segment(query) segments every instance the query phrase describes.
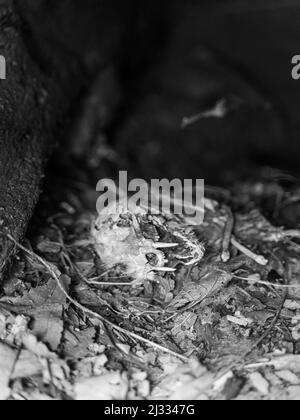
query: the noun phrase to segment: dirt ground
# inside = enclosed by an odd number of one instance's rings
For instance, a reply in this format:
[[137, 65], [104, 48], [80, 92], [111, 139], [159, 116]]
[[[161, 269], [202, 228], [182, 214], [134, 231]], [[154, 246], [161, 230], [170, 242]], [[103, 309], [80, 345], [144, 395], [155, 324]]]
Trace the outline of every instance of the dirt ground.
[[[87, 400], [91, 399], [170, 400], [300, 400], [300, 185], [293, 157], [298, 126], [295, 110], [300, 99], [289, 78], [278, 69], [279, 80], [266, 71], [266, 63], [275, 68], [282, 60], [266, 46], [276, 42], [277, 27], [283, 25], [282, 9], [260, 15], [261, 29], [267, 24], [270, 41], [265, 37], [255, 50], [243, 47], [257, 21], [254, 11], [249, 20], [249, 11], [241, 12], [236, 21], [228, 11], [208, 15], [220, 31], [214, 31], [210, 21], [202, 14], [199, 18], [194, 8], [194, 27], [190, 16], [169, 40], [168, 51], [149, 72], [130, 107], [122, 113], [116, 126], [105, 132], [88, 118], [90, 109], [85, 101], [83, 116], [70, 130], [70, 140], [77, 139], [84, 152], [79, 161], [64, 150], [57, 154], [50, 165], [44, 192], [25, 241], [21, 244], [16, 242], [17, 257], [0, 297], [0, 400]], [[186, 220], [161, 214], [158, 221], [137, 212], [141, 237], [137, 239], [130, 229], [127, 239], [131, 250], [120, 248], [122, 229], [132, 228], [134, 217], [130, 214], [124, 227], [124, 214], [109, 224], [118, 232], [110, 246], [120, 253], [114, 253], [115, 266], [108, 269], [97, 247], [99, 236], [91, 233], [95, 222], [96, 181], [103, 177], [114, 177], [120, 169], [127, 169], [131, 175], [147, 178], [161, 177], [206, 177], [205, 219], [201, 225], [190, 227]], [[143, 249], [146, 243], [177, 244], [158, 251], [171, 271], [157, 272], [150, 280], [130, 277], [127, 262]], [[244, 67], [266, 83], [266, 90], [223, 59], [220, 54], [240, 57]], [[280, 41], [281, 57], [289, 56], [286, 45], [296, 45], [298, 31], [293, 31], [294, 19], [289, 8], [285, 13], [290, 25], [286, 42]], [[249, 26], [247, 35], [235, 38], [246, 22]], [[263, 63], [259, 59], [267, 49], [270, 54]], [[154, 255], [144, 265], [151, 271]], [[99, 229], [104, 234], [106, 226], [104, 222]], [[221, 42], [220, 33], [228, 34]], [[222, 53], [214, 51], [217, 43]], [[94, 138], [86, 140], [92, 130]], [[290, 148], [282, 147], [285, 139]], [[270, 89], [277, 99], [267, 94]], [[232, 38], [236, 43], [233, 55]]]

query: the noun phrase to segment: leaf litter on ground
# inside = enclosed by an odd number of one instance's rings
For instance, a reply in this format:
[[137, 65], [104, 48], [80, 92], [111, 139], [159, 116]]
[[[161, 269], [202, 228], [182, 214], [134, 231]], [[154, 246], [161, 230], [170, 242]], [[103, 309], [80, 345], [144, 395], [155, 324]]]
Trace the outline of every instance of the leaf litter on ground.
[[[0, 341], [1, 365], [0, 399], [137, 399], [183, 399], [251, 399], [295, 398], [299, 389], [300, 319], [299, 294], [300, 250], [297, 224], [292, 231], [275, 225], [274, 215], [262, 206], [263, 196], [273, 190], [267, 185], [261, 184], [241, 195], [242, 184], [231, 195], [231, 202], [213, 201], [206, 211], [204, 223], [194, 229], [199, 241], [204, 241], [206, 249], [205, 257], [193, 267], [178, 266], [176, 272], [158, 276], [158, 283], [147, 282], [136, 288], [130, 286], [130, 279], [122, 276], [122, 266], [108, 273], [94, 251], [89, 236], [90, 215], [65, 213], [62, 225], [57, 221], [42, 231], [34, 250], [42, 256], [37, 260], [34, 252], [21, 252], [25, 265], [23, 275], [19, 275], [25, 287], [0, 299]], [[246, 254], [229, 241], [232, 234], [246, 250]], [[265, 257], [269, 264], [259, 265], [253, 255]], [[286, 202], [289, 191], [282, 194], [282, 207]], [[224, 262], [224, 252], [229, 252], [229, 260]], [[234, 224], [228, 222], [228, 217], [234, 217]], [[270, 368], [275, 369], [274, 375], [270, 375]]]

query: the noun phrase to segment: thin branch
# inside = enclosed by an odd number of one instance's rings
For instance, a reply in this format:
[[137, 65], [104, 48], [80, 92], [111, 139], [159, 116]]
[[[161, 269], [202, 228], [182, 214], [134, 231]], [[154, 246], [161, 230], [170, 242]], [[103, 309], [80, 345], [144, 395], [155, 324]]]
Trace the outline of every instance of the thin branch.
[[244, 354], [244, 358], [245, 358], [251, 354], [254, 350], [258, 348], [263, 341], [267, 338], [274, 328], [280, 317], [286, 301], [288, 294], [289, 293], [285, 292], [281, 303], [272, 322], [270, 326], [265, 332], [249, 350]]
[[225, 207], [228, 214], [228, 219], [225, 226], [222, 244], [222, 253], [221, 258], [223, 262], [228, 262], [230, 259], [230, 247], [235, 221], [234, 216], [229, 206], [223, 206]]

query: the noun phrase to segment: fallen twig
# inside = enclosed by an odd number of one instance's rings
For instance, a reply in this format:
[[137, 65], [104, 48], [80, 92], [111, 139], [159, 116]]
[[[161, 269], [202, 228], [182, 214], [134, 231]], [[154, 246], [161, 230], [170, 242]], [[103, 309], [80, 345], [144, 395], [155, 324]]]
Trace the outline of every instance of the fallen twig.
[[233, 214], [231, 210], [228, 206], [226, 206], [226, 210], [228, 214], [228, 218], [224, 231], [224, 233], [222, 245], [222, 253], [221, 258], [224, 263], [228, 262], [230, 259], [230, 247], [234, 226], [234, 222], [235, 222]]
[[258, 255], [254, 253], [243, 245], [238, 242], [235, 237], [234, 238], [232, 235], [231, 240], [232, 245], [245, 255], [253, 260], [258, 264], [264, 266], [268, 265], [269, 262], [268, 261], [264, 256], [260, 255]]

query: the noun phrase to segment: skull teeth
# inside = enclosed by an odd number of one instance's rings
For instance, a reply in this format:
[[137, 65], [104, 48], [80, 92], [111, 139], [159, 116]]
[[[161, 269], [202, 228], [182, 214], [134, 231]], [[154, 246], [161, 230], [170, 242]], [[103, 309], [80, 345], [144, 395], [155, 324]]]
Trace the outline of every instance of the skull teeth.
[[174, 248], [180, 245], [177, 243], [166, 243], [158, 242], [154, 244], [154, 247], [158, 249], [161, 249]]

